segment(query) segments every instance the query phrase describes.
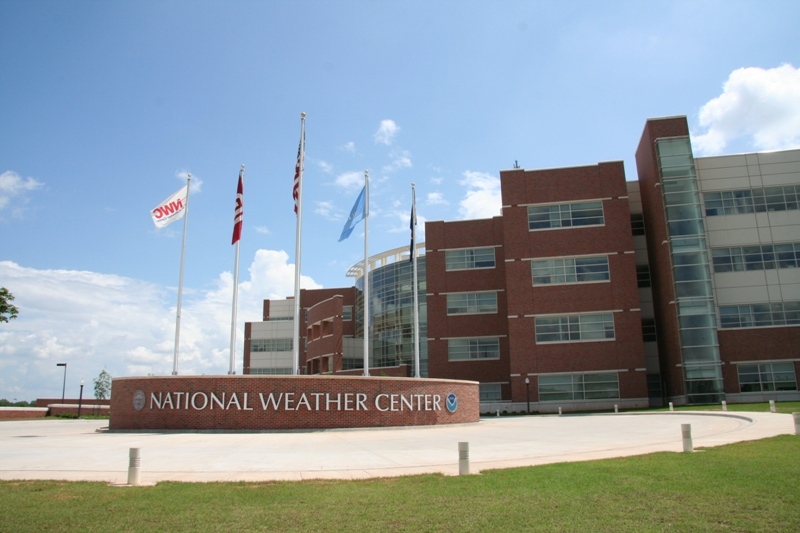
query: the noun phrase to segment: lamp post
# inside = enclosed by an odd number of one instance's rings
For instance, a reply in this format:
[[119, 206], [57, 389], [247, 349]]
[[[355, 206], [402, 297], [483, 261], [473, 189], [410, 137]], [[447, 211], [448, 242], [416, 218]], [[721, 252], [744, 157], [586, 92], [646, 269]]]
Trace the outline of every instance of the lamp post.
[[62, 404], [64, 404], [65, 394], [66, 373], [67, 367], [67, 363], [57, 363], [57, 367], [59, 367], [63, 366], [64, 368], [64, 372], [62, 390]]
[[83, 378], [80, 382], [80, 392], [79, 399], [78, 414], [78, 418], [79, 420], [81, 416], [82, 398], [83, 390], [84, 386], [84, 382]]
[[529, 416], [530, 412], [530, 389], [529, 387], [530, 381], [528, 377], [526, 377], [525, 380], [526, 389], [527, 407], [527, 413]]

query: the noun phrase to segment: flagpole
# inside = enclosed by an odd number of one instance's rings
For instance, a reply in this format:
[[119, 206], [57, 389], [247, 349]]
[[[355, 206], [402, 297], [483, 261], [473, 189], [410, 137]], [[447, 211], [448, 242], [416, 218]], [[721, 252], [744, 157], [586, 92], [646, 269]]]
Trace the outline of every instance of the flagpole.
[[420, 378], [420, 351], [418, 297], [418, 273], [417, 262], [416, 239], [416, 227], [417, 223], [416, 218], [415, 193], [415, 185], [412, 181], [412, 218], [411, 222], [412, 228], [412, 239], [411, 246], [413, 278], [412, 293], [413, 291], [413, 326], [414, 358], [415, 378]]
[[187, 227], [189, 211], [189, 199], [191, 174], [189, 173], [187, 176], [186, 204], [184, 218], [180, 265], [178, 291], [178, 295], [176, 317], [176, 325], [174, 351], [174, 359], [172, 375], [178, 375], [179, 346], [180, 332], [180, 326], [182, 299], [182, 291], [184, 271], [184, 264]]
[[365, 170], [365, 193], [364, 216], [365, 227], [364, 246], [364, 268], [363, 272], [364, 286], [363, 296], [364, 300], [364, 332], [363, 355], [364, 376], [369, 376], [369, 353], [370, 331], [369, 296], [369, 282], [368, 275], [369, 271], [368, 240], [369, 199], [369, 181], [368, 170]]
[[293, 375], [299, 375], [300, 325], [300, 313], [301, 309], [300, 294], [301, 250], [302, 214], [302, 181], [304, 155], [305, 133], [305, 120], [306, 112], [301, 114], [301, 134], [300, 143], [296, 173], [296, 181], [295, 186], [296, 190], [295, 203], [295, 208], [297, 217], [296, 230], [295, 282], [294, 301], [294, 324], [293, 347]]
[[[232, 316], [231, 327], [230, 354], [229, 375], [235, 375], [236, 349], [236, 325], [238, 305], [238, 289], [239, 267], [240, 237], [240, 233], [236, 240], [235, 247], [235, 256], [233, 286]], [[234, 232], [237, 224], [241, 224], [243, 215], [243, 200], [240, 196], [237, 184], [237, 201], [234, 222]], [[242, 163], [239, 178], [243, 183], [245, 165]]]

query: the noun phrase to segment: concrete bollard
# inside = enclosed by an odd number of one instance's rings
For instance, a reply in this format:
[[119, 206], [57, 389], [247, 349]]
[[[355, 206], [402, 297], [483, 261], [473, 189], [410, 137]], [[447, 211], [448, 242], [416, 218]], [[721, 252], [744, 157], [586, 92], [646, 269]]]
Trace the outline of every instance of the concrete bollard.
[[727, 402], [723, 400], [721, 403], [722, 405], [722, 409], [723, 411], [727, 411]]
[[140, 465], [141, 461], [140, 448], [130, 448], [129, 453], [128, 485], [138, 485], [140, 481]]
[[559, 407], [558, 410], [558, 415], [561, 416], [562, 414], [562, 407]]
[[619, 412], [618, 406], [616, 403], [614, 406], [614, 412], [617, 413]]
[[794, 412], [793, 415], [795, 430], [795, 435], [800, 435], [800, 412]]
[[770, 412], [772, 413], [776, 413], [776, 409], [775, 400], [771, 400], [769, 401], [770, 407]]
[[500, 409], [496, 410], [496, 416], [499, 417], [500, 415], [500, 411], [498, 410]]
[[470, 475], [469, 456], [469, 442], [458, 442], [459, 462], [459, 475]]
[[683, 452], [693, 452], [693, 445], [691, 433], [691, 424], [681, 424], [683, 447]]
[[670, 412], [673, 412], [674, 411], [674, 407], [673, 402], [669, 402], [669, 408]]

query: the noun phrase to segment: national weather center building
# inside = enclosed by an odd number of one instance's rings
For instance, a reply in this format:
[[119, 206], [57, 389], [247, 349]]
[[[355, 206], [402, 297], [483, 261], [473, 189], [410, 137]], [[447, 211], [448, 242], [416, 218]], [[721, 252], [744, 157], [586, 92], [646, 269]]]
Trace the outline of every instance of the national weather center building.
[[[480, 382], [481, 411], [532, 411], [587, 410], [692, 404], [800, 399], [797, 383], [800, 350], [800, 150], [694, 158], [685, 116], [647, 120], [636, 154], [638, 181], [627, 181], [622, 161], [570, 168], [501, 171], [502, 214], [489, 219], [425, 222], [426, 243], [419, 243], [418, 286], [421, 376]], [[300, 291], [302, 316], [300, 357], [303, 374], [362, 374], [364, 327], [362, 293], [365, 266], [362, 261], [347, 273], [356, 280], [353, 287]], [[412, 268], [405, 246], [369, 258], [370, 375], [414, 376]], [[263, 321], [245, 324], [244, 374], [291, 374], [294, 300], [264, 300]]]

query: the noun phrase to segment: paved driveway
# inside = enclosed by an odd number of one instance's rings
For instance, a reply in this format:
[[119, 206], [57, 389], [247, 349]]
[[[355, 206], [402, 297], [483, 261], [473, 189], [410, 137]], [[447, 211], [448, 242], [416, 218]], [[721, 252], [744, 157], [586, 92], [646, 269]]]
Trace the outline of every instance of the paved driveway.
[[315, 478], [349, 479], [429, 473], [458, 474], [458, 442], [468, 442], [471, 473], [491, 469], [644, 454], [659, 451], [683, 452], [681, 424], [690, 424], [695, 449], [794, 433], [794, 421], [789, 414], [700, 412], [677, 411], [654, 414], [614, 414], [513, 417], [490, 417], [470, 425], [386, 429], [243, 433], [131, 432], [108, 432], [106, 420], [41, 420], [0, 422], [0, 479], [56, 479], [101, 481], [118, 484], [127, 483], [130, 448], [141, 448], [140, 481], [144, 484], [165, 481], [297, 480]]

